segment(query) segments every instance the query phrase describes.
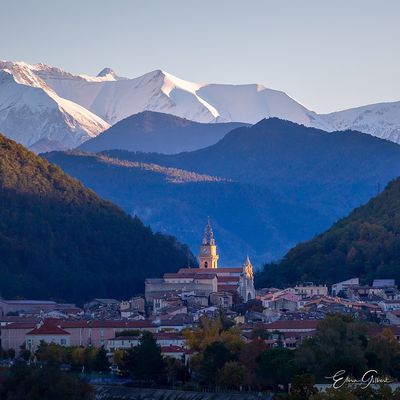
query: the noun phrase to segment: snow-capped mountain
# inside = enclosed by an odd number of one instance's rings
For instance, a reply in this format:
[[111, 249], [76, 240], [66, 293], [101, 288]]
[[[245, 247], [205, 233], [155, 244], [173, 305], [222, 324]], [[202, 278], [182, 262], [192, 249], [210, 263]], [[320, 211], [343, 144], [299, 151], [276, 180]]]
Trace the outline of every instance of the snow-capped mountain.
[[36, 144], [45, 140], [47, 144], [51, 143], [51, 149], [59, 149], [75, 147], [88, 139], [97, 135], [109, 127], [108, 123], [80, 105], [61, 97], [44, 82], [35, 72], [31, 65], [23, 63], [0, 62], [0, 132], [28, 147], [36, 148]]
[[282, 92], [266, 88], [258, 84], [239, 85], [204, 84], [186, 81], [164, 71], [156, 70], [134, 79], [119, 78], [111, 69], [105, 69], [96, 77], [90, 77], [82, 75], [74, 76], [53, 68], [37, 68], [36, 73], [55, 91], [61, 96], [85, 107], [111, 124], [115, 123], [131, 115], [144, 111], [153, 111], [171, 114], [194, 121], [206, 123], [215, 122], [236, 122], [255, 123], [263, 118], [272, 116], [290, 120], [304, 125], [324, 128], [325, 124], [318, 116]]
[[345, 130], [349, 129], [364, 132], [380, 138], [386, 139], [396, 143], [400, 143], [400, 102], [388, 102], [369, 105], [323, 115], [320, 116], [325, 120], [327, 125], [331, 127], [329, 130]]
[[226, 122], [241, 122], [253, 124], [264, 118], [274, 117], [329, 131], [348, 129], [358, 130], [376, 136], [400, 143], [400, 103], [384, 103], [361, 107], [324, 115], [320, 115], [308, 109], [283, 92], [267, 88], [259, 84], [237, 85], [197, 83], [183, 80], [163, 70], [156, 70], [134, 79], [119, 77], [111, 68], [104, 68], [97, 76], [77, 75], [43, 64], [29, 64], [22, 62], [0, 62], [0, 130], [10, 137], [28, 146], [35, 148], [65, 148], [75, 147], [90, 138], [96, 136], [110, 126], [132, 115], [145, 111], [152, 111], [170, 114], [193, 121], [205, 123]]

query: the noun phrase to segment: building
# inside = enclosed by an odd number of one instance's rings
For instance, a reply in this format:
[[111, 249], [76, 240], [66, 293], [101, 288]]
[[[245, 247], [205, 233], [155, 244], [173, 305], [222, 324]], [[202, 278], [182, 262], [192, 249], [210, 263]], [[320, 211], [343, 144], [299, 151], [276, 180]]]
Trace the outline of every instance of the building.
[[18, 315], [40, 315], [38, 314], [54, 311], [59, 311], [67, 313], [79, 313], [81, 310], [72, 304], [59, 304], [53, 301], [31, 300], [5, 300], [0, 297], [0, 316], [6, 316], [11, 314]]
[[216, 306], [220, 308], [227, 309], [231, 308], [233, 304], [233, 298], [232, 293], [226, 292], [215, 292], [210, 294], [210, 304]]
[[52, 321], [46, 321], [40, 324], [26, 334], [26, 348], [33, 353], [37, 350], [41, 342], [48, 343], [52, 343], [63, 346], [70, 346], [70, 333], [63, 329], [54, 322]]
[[122, 301], [119, 306], [120, 310], [121, 317], [126, 319], [133, 318], [137, 318], [138, 315], [143, 315], [145, 312], [145, 300], [141, 297], [135, 297], [127, 301]]
[[306, 283], [303, 285], [294, 286], [295, 294], [299, 296], [303, 299], [305, 298], [309, 298], [315, 296], [327, 296], [328, 294], [328, 289], [326, 285], [314, 285], [313, 283], [309, 282], [310, 283]]
[[[107, 340], [115, 337], [116, 333], [129, 330], [136, 331], [144, 331], [157, 332], [165, 327], [160, 323], [158, 325], [147, 320], [138, 321], [126, 320], [57, 320], [54, 324], [63, 330], [69, 333], [69, 346], [89, 346], [100, 347], [106, 345]], [[1, 328], [1, 345], [6, 350], [11, 348], [18, 351], [23, 344], [26, 343], [26, 339], [30, 332], [39, 326], [36, 322], [14, 322], [6, 325]]]
[[339, 293], [344, 291], [351, 286], [358, 286], [359, 284], [359, 278], [352, 278], [347, 280], [334, 284], [331, 289], [332, 296], [338, 296]]
[[193, 296], [205, 297], [209, 297], [211, 293], [219, 292], [231, 293], [234, 297], [238, 297], [245, 302], [255, 298], [253, 268], [248, 256], [243, 266], [235, 268], [222, 268], [218, 266], [219, 257], [213, 232], [210, 221], [206, 224], [203, 240], [200, 246], [199, 255], [199, 268], [182, 268], [176, 273], [170, 273], [164, 274], [163, 278], [155, 279], [147, 279], [145, 283], [145, 297], [147, 302], [152, 302], [154, 298], [160, 297], [167, 292], [174, 293], [181, 295], [185, 293], [191, 292]]

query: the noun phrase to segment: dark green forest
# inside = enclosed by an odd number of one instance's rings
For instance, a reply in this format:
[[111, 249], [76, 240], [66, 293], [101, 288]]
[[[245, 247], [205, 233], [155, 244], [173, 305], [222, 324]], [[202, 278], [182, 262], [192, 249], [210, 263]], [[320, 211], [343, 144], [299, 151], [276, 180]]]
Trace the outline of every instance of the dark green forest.
[[329, 284], [353, 277], [360, 277], [364, 283], [369, 283], [375, 278], [393, 278], [400, 283], [400, 177], [388, 184], [383, 192], [371, 200], [365, 205], [356, 209], [329, 229], [312, 240], [298, 245], [291, 249], [279, 264], [266, 264], [263, 271], [256, 276], [257, 287], [272, 286], [283, 286], [302, 281], [309, 281], [325, 283]]
[[156, 277], [167, 271], [174, 271], [178, 268], [196, 262], [186, 246], [180, 244], [175, 238], [154, 233], [137, 218], [133, 218], [111, 203], [103, 200], [76, 180], [65, 174], [62, 170], [30, 152], [20, 145], [0, 135], [0, 294], [6, 298], [50, 298], [59, 300], [79, 302], [94, 297], [127, 297], [137, 292], [142, 292], [145, 277]]

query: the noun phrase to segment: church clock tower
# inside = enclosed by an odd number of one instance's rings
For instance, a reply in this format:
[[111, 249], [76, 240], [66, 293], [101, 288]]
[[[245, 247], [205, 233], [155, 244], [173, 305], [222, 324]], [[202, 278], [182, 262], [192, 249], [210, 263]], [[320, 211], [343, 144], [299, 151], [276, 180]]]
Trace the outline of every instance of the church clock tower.
[[219, 256], [217, 253], [217, 246], [216, 246], [213, 232], [209, 218], [207, 224], [205, 228], [203, 241], [201, 247], [200, 245], [200, 249], [199, 258], [200, 268], [206, 268], [213, 269], [218, 268], [218, 262]]

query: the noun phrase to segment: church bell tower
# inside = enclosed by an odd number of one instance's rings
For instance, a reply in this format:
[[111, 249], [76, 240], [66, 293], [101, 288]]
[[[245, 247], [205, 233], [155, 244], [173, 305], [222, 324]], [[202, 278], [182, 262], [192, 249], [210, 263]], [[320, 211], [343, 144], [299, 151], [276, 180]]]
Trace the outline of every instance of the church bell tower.
[[218, 262], [219, 256], [217, 253], [217, 246], [216, 246], [213, 232], [209, 218], [205, 228], [203, 241], [200, 247], [200, 252], [198, 257], [199, 257], [200, 268], [204, 268], [213, 269], [218, 268]]

